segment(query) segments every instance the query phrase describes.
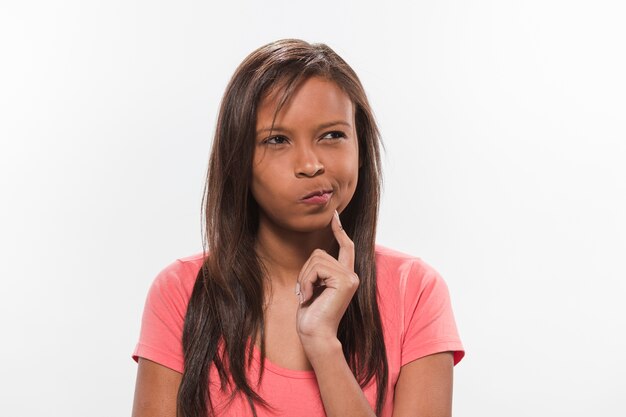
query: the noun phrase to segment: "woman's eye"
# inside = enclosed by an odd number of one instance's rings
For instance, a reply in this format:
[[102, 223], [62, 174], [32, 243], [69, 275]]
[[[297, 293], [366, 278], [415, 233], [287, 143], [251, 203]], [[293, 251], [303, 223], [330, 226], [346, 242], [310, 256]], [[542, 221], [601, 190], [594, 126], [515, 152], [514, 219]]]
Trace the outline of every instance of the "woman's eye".
[[338, 131], [334, 131], [326, 134], [321, 138], [326, 139], [337, 139], [344, 138], [347, 136], [342, 132]]
[[286, 143], [287, 139], [285, 137], [281, 136], [273, 136], [275, 137], [271, 137], [265, 140], [264, 143], [273, 145], [277, 145], [281, 144]]

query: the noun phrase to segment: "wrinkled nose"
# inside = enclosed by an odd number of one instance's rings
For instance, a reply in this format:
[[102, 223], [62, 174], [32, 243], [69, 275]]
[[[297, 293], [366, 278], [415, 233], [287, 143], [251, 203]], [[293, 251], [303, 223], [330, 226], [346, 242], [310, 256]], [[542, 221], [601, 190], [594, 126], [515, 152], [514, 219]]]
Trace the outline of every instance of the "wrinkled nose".
[[307, 148], [304, 148], [299, 150], [296, 157], [295, 168], [295, 173], [296, 177], [313, 177], [320, 174], [324, 172], [324, 166], [319, 159], [315, 152], [311, 149]]

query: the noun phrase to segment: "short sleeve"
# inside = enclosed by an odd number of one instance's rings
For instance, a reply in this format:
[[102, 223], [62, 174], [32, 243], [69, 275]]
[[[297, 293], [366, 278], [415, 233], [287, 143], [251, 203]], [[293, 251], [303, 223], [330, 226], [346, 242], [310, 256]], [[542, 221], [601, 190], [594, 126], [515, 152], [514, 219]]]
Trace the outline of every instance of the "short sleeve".
[[465, 353], [458, 332], [452, 308], [448, 288], [444, 280], [437, 271], [420, 259], [416, 259], [410, 269], [403, 284], [405, 289], [403, 306], [404, 310], [404, 326], [403, 330], [401, 364], [403, 365], [414, 360], [431, 354], [448, 351], [453, 351], [455, 365], [462, 359]]
[[182, 345], [182, 337], [185, 314], [193, 285], [196, 276], [191, 276], [188, 267], [181, 260], [176, 260], [157, 275], [149, 289], [144, 308], [139, 340], [133, 353], [132, 358], [136, 361], [141, 357], [155, 362], [181, 373], [183, 372], [184, 364]]

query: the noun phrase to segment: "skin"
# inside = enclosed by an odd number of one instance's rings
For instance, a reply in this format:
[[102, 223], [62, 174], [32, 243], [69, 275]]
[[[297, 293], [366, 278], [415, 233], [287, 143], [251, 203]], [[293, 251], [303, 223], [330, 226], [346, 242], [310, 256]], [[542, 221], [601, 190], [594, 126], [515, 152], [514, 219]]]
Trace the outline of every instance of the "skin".
[[[268, 293], [272, 294], [266, 305], [267, 322], [266, 343], [269, 361], [276, 360], [291, 369], [314, 369], [305, 348], [311, 343], [302, 343], [301, 336], [336, 334], [336, 329], [323, 327], [316, 329], [311, 317], [322, 312], [321, 308], [336, 308], [323, 293], [315, 306], [309, 305], [299, 308], [299, 297], [294, 297], [296, 282], [300, 281], [303, 295], [310, 293], [315, 282], [312, 278], [313, 271], [308, 266], [320, 267], [320, 262], [336, 270], [339, 264], [329, 253], [337, 255], [339, 247], [329, 225], [335, 210], [343, 211], [354, 194], [358, 178], [358, 143], [354, 122], [354, 113], [351, 101], [335, 83], [319, 78], [311, 78], [303, 83], [283, 109], [274, 117], [281, 91], [276, 91], [261, 101], [257, 115], [257, 136], [252, 171], [251, 191], [261, 210], [257, 243], [257, 250], [269, 273], [271, 284]], [[325, 205], [314, 205], [303, 203], [301, 198], [313, 190], [333, 190], [330, 199]], [[345, 308], [353, 293], [341, 295]], [[339, 311], [333, 311], [333, 320], [336, 321]], [[358, 278], [350, 290], [356, 291]], [[349, 271], [345, 268], [341, 271], [342, 277]], [[313, 343], [319, 339], [307, 339]], [[293, 325], [297, 316], [297, 326]]]
[[[314, 76], [303, 83], [274, 119], [278, 95], [270, 94], [259, 104], [251, 191], [261, 210], [256, 249], [270, 276], [266, 306], [266, 347], [268, 360], [287, 369], [314, 370], [327, 416], [375, 416], [345, 359], [337, 335], [339, 322], [359, 285], [359, 279], [354, 270], [354, 245], [341, 226], [339, 214], [348, 204], [354, 193], [358, 179], [359, 154], [354, 119], [354, 110], [350, 98], [333, 82]], [[453, 353], [444, 352], [417, 359], [402, 367], [395, 389], [393, 417], [447, 417], [451, 415], [453, 369]], [[133, 417], [155, 416], [174, 417], [176, 396], [181, 377], [179, 373], [142, 358], [139, 362]], [[317, 189], [333, 190], [326, 205], [303, 204], [302, 197]]]

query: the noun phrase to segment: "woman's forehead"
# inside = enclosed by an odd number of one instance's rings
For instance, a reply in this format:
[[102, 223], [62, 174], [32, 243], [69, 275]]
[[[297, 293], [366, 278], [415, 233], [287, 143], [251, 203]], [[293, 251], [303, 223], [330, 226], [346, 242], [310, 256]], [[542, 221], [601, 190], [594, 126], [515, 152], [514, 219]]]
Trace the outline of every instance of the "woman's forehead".
[[334, 118], [338, 117], [352, 121], [354, 117], [354, 105], [350, 97], [335, 81], [325, 77], [313, 76], [301, 81], [288, 91], [284, 82], [268, 91], [261, 99], [257, 108], [257, 125], [262, 122], [267, 124], [267, 120], [289, 119], [293, 116], [300, 118], [308, 114], [321, 117]]

